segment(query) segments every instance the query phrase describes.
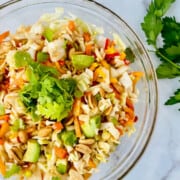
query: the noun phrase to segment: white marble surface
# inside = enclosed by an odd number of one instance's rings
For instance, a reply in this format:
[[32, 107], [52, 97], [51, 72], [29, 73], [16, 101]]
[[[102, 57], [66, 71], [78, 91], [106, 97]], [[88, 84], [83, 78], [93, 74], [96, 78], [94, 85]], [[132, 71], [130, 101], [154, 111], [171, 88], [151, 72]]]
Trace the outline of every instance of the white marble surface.
[[[176, 109], [180, 108], [180, 104], [170, 107], [164, 106], [163, 104], [168, 97], [173, 94], [174, 90], [175, 90], [180, 86], [179, 79], [175, 79], [173, 80], [158, 80], [159, 94], [159, 108], [157, 120], [155, 128], [151, 139], [148, 146], [145, 151], [145, 152], [139, 161], [136, 165], [131, 171], [123, 180], [180, 180], [180, 112]], [[151, 0], [98, 0], [96, 1], [111, 9], [126, 21], [134, 30], [141, 39], [145, 46], [148, 48], [145, 38], [143, 31], [141, 29], [140, 24], [143, 20], [144, 15], [146, 14], [146, 10], [150, 1]], [[180, 15], [179, 11], [180, 7], [180, 0], [176, 0], [176, 1], [168, 12], [167, 15], [175, 16], [178, 21], [180, 21]], [[153, 63], [155, 67], [158, 65], [159, 61], [153, 54], [150, 54]]]

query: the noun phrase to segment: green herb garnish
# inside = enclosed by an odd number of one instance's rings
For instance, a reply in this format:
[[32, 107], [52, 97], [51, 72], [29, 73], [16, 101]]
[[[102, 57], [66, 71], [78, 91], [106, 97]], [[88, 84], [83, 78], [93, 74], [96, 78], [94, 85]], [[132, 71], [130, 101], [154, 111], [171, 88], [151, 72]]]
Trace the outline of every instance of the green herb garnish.
[[[180, 76], [180, 27], [180, 23], [176, 21], [175, 17], [164, 17], [165, 14], [175, 0], [153, 0], [149, 6], [146, 16], [144, 18], [144, 22], [140, 24], [146, 36], [148, 44], [153, 46], [156, 54], [160, 59], [162, 61], [161, 63], [156, 70], [157, 76], [159, 79], [162, 78], [175, 78]], [[174, 104], [179, 103], [179, 94], [179, 90], [175, 91], [175, 96], [171, 97], [165, 104], [166, 105], [170, 105]], [[160, 37], [161, 35], [163, 42], [163, 44], [160, 48], [157, 44], [159, 35]], [[173, 98], [176, 97], [175, 99]]]

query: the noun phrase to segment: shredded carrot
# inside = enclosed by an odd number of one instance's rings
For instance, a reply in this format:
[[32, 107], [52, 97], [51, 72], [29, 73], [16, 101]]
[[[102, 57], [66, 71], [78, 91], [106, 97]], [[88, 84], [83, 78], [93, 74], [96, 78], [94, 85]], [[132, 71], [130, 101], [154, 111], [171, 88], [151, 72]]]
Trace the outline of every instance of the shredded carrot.
[[81, 135], [82, 135], [79, 121], [78, 117], [74, 117], [74, 123], [75, 129], [76, 137], [81, 137]]
[[1, 34], [0, 35], [0, 43], [6, 38], [9, 36], [10, 32], [8, 31], [5, 32]]
[[136, 71], [138, 72], [132, 72], [132, 74], [134, 77], [134, 82], [136, 85], [137, 81], [139, 81], [140, 79], [144, 74], [143, 72]]
[[1, 115], [0, 118], [0, 120], [3, 120], [8, 121], [10, 118], [8, 114], [4, 114], [6, 115]]
[[0, 138], [0, 145], [3, 145], [4, 144], [4, 140]]
[[88, 164], [89, 167], [92, 168], [96, 168], [96, 165], [92, 159], [89, 159]]
[[116, 128], [119, 132], [121, 136], [124, 134], [123, 130], [121, 128], [117, 127]]
[[5, 122], [1, 125], [0, 132], [0, 138], [4, 137], [4, 135], [8, 132], [9, 128], [9, 124], [6, 122]]
[[132, 120], [128, 120], [125, 124], [125, 126], [133, 126], [134, 125], [134, 121]]
[[91, 67], [90, 65], [90, 70], [94, 71], [99, 65], [98, 63], [94, 62], [95, 63], [92, 63]]
[[58, 158], [62, 159], [66, 158], [68, 154], [66, 149], [61, 147], [55, 147], [54, 150], [55, 148], [55, 153]]
[[83, 34], [83, 37], [85, 42], [89, 42], [91, 39], [91, 37], [90, 33], [86, 32]]
[[73, 20], [70, 20], [68, 23], [68, 28], [72, 31], [74, 31], [76, 28], [75, 24]]
[[86, 44], [85, 48], [85, 52], [87, 55], [91, 55], [92, 53], [92, 44]]
[[106, 68], [107, 69], [111, 68], [110, 67], [110, 65], [106, 62], [108, 61], [102, 60], [100, 62], [102, 66]]
[[93, 76], [94, 81], [100, 82], [104, 82], [104, 81], [106, 77], [106, 75], [103, 71], [101, 67], [100, 67], [96, 69]]
[[6, 167], [4, 162], [0, 159], [0, 173], [4, 176], [6, 172]]
[[128, 107], [125, 107], [124, 109], [128, 117], [128, 119], [134, 122], [135, 115], [134, 110]]
[[113, 84], [112, 82], [110, 86], [111, 88], [115, 94], [115, 96], [117, 99], [121, 99], [121, 96], [119, 92], [114, 88], [112, 84]]
[[110, 82], [113, 84], [114, 83], [118, 83], [118, 82], [117, 78], [110, 78]]
[[125, 52], [121, 52], [120, 55], [120, 60], [125, 60], [126, 56]]
[[77, 117], [78, 115], [79, 117], [81, 104], [81, 99], [80, 98], [76, 98], [73, 105], [73, 115]]
[[85, 180], [88, 180], [90, 178], [91, 174], [89, 173], [85, 173], [83, 176]]
[[134, 106], [132, 100], [131, 100], [128, 98], [126, 98], [126, 105], [133, 110], [134, 110]]
[[53, 127], [55, 130], [59, 130], [58, 131], [63, 129], [64, 128], [62, 123], [60, 122], [56, 122]]
[[81, 120], [79, 120], [79, 122], [80, 126], [84, 124], [85, 122]]

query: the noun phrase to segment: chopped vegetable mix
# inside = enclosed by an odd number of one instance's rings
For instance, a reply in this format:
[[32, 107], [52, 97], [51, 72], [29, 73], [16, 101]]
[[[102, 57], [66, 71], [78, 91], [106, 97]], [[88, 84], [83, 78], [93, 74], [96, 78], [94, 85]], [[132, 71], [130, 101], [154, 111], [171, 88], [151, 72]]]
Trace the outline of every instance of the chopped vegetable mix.
[[[84, 179], [88, 179], [101, 162], [105, 162], [119, 142], [120, 138], [124, 135], [133, 133], [136, 130], [134, 126], [138, 118], [135, 113], [134, 103], [138, 100], [138, 95], [136, 85], [143, 75], [143, 73], [138, 71], [133, 71], [130, 65], [137, 59], [130, 47], [126, 47], [118, 34], [113, 33], [111, 37], [106, 37], [95, 25], [89, 24], [79, 18], [63, 16], [62, 9], [57, 8], [55, 13], [49, 14], [45, 14], [35, 23], [29, 26], [21, 26], [14, 35], [8, 31], [0, 34], [0, 45], [3, 47], [5, 41], [10, 44], [7, 48], [2, 48], [3, 54], [3, 58], [0, 57], [1, 66], [0, 67], [0, 172], [4, 178], [8, 178], [12, 176], [18, 175], [20, 179], [39, 179], [43, 178], [52, 180], [71, 179], [75, 178], [79, 180]], [[178, 48], [172, 47], [166, 51], [173, 56], [172, 52], [178, 52]], [[178, 92], [174, 96], [175, 101], [178, 100]]]

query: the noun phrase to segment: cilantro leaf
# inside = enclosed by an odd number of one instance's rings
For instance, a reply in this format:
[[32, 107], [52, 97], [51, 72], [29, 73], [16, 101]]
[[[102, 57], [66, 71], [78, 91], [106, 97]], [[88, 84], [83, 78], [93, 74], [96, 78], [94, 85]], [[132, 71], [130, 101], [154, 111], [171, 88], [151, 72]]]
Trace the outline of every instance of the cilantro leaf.
[[149, 7], [149, 11], [147, 12], [153, 13], [156, 15], [154, 16], [161, 17], [167, 12], [167, 11], [173, 2], [175, 2], [175, 0], [156, 0], [152, 1]]
[[126, 57], [131, 63], [134, 62], [135, 56], [131, 48], [129, 47], [128, 46], [125, 50]]
[[161, 19], [158, 17], [153, 13], [149, 13], [144, 17], [144, 21], [142, 24], [141, 22], [141, 26], [146, 35], [148, 44], [153, 46], [156, 47], [156, 40], [159, 34], [162, 30], [163, 26]]
[[156, 41], [158, 36], [162, 30], [163, 26], [163, 24], [161, 20], [161, 18], [166, 12], [169, 9], [170, 5], [176, 0], [156, 0], [152, 1], [148, 8], [146, 16], [144, 17], [144, 21], [145, 22], [141, 23], [141, 26], [146, 35], [148, 44], [153, 46], [156, 47]]
[[[176, 89], [178, 90], [174, 93], [174, 96], [171, 96], [165, 103], [165, 105], [174, 105], [172, 104], [180, 103], [180, 89]], [[180, 109], [179, 108], [179, 110], [180, 110]]]
[[73, 103], [73, 97], [76, 87], [76, 82], [75, 80], [70, 78], [68, 79], [58, 79], [48, 75], [46, 75], [38, 80], [37, 83], [30, 83], [26, 86], [24, 88], [21, 92], [20, 95], [22, 101], [27, 109], [27, 111], [32, 113], [34, 117], [35, 116], [43, 116], [46, 118], [53, 120], [61, 120], [68, 116], [68, 114], [71, 110]]
[[[180, 60], [180, 23], [176, 21], [175, 17], [163, 17], [164, 15], [170, 7], [173, 2], [175, 2], [175, 0], [152, 0], [147, 11], [147, 13], [141, 26], [146, 36], [148, 44], [154, 46], [155, 52], [162, 62], [158, 67], [156, 70], [157, 76], [159, 79], [162, 78], [172, 78], [179, 77], [180, 75], [180, 64], [179, 66]], [[177, 91], [173, 97], [172, 97], [165, 103], [166, 105], [178, 103], [177, 98], [179, 101], [179, 91]], [[163, 43], [163, 47], [157, 47], [157, 39], [159, 35], [161, 35]]]
[[169, 47], [166, 49], [165, 50], [169, 59], [172, 59], [173, 62], [180, 63], [180, 42], [177, 46], [173, 45]]
[[174, 78], [180, 76], [180, 70], [177, 68], [166, 62], [165, 62], [161, 64], [160, 64], [156, 70], [157, 76], [159, 79], [166, 78]]
[[52, 77], [46, 77], [48, 78], [42, 80], [41, 83], [41, 89], [39, 93], [39, 96], [37, 100], [37, 114], [41, 115], [52, 120], [61, 120], [67, 116], [71, 109], [73, 104], [73, 94], [75, 90], [76, 86], [76, 81], [73, 79], [61, 79], [59, 80]]
[[163, 27], [162, 32], [161, 32], [164, 44], [164, 48], [169, 47], [173, 45], [177, 46], [180, 41], [180, 23], [176, 21], [175, 17], [166, 17], [162, 19]]

